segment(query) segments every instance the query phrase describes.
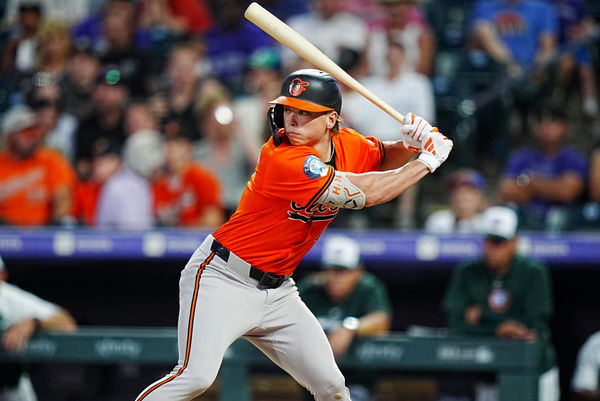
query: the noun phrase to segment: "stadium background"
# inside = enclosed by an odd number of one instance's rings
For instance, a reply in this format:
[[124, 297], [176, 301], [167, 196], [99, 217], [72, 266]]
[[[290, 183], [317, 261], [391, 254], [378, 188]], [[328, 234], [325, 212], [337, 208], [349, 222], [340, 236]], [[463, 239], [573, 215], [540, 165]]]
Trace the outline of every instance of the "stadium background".
[[[179, 272], [187, 258], [154, 259], [144, 258], [116, 260], [112, 259], [85, 260], [45, 257], [8, 256], [4, 258], [9, 269], [12, 283], [64, 306], [72, 312], [80, 325], [155, 327], [175, 325], [177, 313], [177, 287]], [[465, 0], [424, 2], [427, 15], [438, 39], [437, 66], [443, 60], [452, 65], [453, 76], [444, 76], [451, 82], [436, 93], [437, 120], [441, 131], [456, 134], [456, 154], [449, 164], [468, 165], [474, 162], [475, 132], [493, 124], [500, 116], [494, 115], [494, 106], [470, 109], [464, 99], [471, 100], [498, 73], [493, 69], [472, 64], [461, 48], [465, 25], [472, 2]], [[581, 264], [556, 264], [549, 260], [554, 287], [555, 313], [552, 323], [554, 341], [558, 354], [563, 394], [567, 394], [577, 350], [589, 334], [600, 329], [599, 311], [600, 307], [600, 261]], [[32, 365], [32, 372], [42, 400], [111, 400], [130, 399], [151, 379], [165, 372], [170, 366], [144, 367], [124, 366]], [[388, 284], [394, 307], [393, 331], [404, 331], [411, 326], [444, 327], [445, 320], [439, 306], [453, 264], [412, 262], [390, 264], [373, 263], [366, 266]], [[422, 189], [421, 198], [428, 202], [440, 195], [444, 176], [439, 175]], [[297, 279], [319, 267], [313, 261], [303, 263], [296, 273]], [[597, 136], [576, 136], [579, 148], [588, 148]], [[600, 1], [588, 1], [589, 8], [596, 21], [600, 20]], [[495, 101], [503, 95], [501, 90], [491, 96]], [[494, 167], [486, 174], [493, 180]], [[594, 59], [598, 61], [598, 47], [596, 43]]]

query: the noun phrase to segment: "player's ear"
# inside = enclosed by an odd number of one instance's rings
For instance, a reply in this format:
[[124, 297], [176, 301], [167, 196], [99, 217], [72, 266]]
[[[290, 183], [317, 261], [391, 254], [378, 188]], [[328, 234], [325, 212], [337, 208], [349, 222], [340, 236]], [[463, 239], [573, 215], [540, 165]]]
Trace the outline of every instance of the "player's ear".
[[336, 111], [332, 111], [327, 114], [327, 120], [326, 125], [328, 129], [333, 129], [336, 124], [338, 120], [338, 114]]

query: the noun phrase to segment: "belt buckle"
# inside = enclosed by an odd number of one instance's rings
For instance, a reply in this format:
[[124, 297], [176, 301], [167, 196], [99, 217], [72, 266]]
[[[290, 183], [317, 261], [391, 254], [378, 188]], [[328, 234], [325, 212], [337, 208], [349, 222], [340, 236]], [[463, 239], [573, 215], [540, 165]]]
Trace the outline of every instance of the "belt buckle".
[[272, 273], [268, 272], [265, 272], [259, 281], [258, 285], [262, 288], [276, 288], [280, 286], [283, 282], [285, 280], [285, 276]]

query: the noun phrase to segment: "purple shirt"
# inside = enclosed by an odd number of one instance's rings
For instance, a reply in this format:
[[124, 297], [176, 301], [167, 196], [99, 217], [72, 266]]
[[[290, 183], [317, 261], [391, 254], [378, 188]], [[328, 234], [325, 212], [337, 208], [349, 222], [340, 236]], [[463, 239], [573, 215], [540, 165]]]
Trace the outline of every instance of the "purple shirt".
[[[509, 178], [516, 179], [520, 174], [524, 174], [546, 178], [557, 178], [565, 173], [574, 173], [580, 176], [584, 183], [587, 179], [588, 163], [587, 159], [583, 154], [571, 147], [564, 147], [558, 153], [551, 155], [545, 155], [539, 149], [533, 148], [526, 148], [515, 151], [509, 158], [504, 171], [504, 176]], [[529, 207], [540, 212], [545, 213], [550, 206], [557, 205], [541, 199], [533, 199]]]

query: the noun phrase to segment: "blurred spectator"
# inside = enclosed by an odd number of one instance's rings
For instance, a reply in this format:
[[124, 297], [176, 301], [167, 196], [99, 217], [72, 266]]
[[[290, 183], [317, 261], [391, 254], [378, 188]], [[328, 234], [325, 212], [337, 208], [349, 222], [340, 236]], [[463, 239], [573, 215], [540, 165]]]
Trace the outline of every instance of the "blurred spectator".
[[198, 92], [205, 81], [204, 73], [200, 71], [202, 64], [202, 58], [200, 44], [195, 42], [183, 42], [174, 46], [170, 53], [166, 69], [167, 83], [164, 88], [158, 88], [155, 94], [151, 97], [149, 102], [152, 112], [159, 120], [162, 125], [175, 125], [191, 134], [194, 140], [199, 140], [202, 136], [197, 115], [195, 109], [195, 104]]
[[209, 30], [214, 24], [213, 18], [206, 0], [140, 0], [139, 5], [139, 19], [140, 27], [147, 31], [151, 38], [150, 58], [152, 65], [152, 72], [156, 77], [164, 71], [168, 56], [173, 46], [182, 41], [199, 36]]
[[79, 122], [84, 121], [93, 114], [94, 106], [93, 94], [100, 70], [100, 65], [99, 58], [90, 45], [82, 44], [74, 44], [67, 67], [67, 72], [65, 77], [60, 83], [64, 100], [64, 108], [65, 112], [76, 117]]
[[500, 184], [500, 194], [504, 202], [511, 202], [517, 205], [523, 214], [522, 221], [523, 226], [530, 229], [541, 229], [550, 228], [549, 209], [564, 210], [578, 205], [584, 192], [588, 173], [588, 161], [584, 155], [565, 143], [569, 129], [567, 116], [564, 110], [553, 106], [545, 105], [538, 112], [537, 120], [534, 127], [535, 146], [518, 149], [510, 154]]
[[311, 0], [257, 0], [258, 3], [282, 21], [286, 21], [290, 18], [294, 16], [310, 12], [309, 4]]
[[94, 144], [92, 152], [91, 169], [90, 176], [85, 180], [78, 180], [75, 187], [74, 206], [73, 216], [77, 219], [78, 223], [82, 225], [91, 227], [96, 225], [97, 207], [101, 189], [106, 181], [117, 173], [121, 166], [120, 147], [116, 146], [105, 138], [100, 138]]
[[509, 74], [516, 78], [520, 78], [526, 71], [535, 67], [539, 67], [550, 61], [556, 50], [558, 34], [558, 19], [551, 5], [547, 2], [536, 0], [480, 0], [475, 3], [473, 13], [473, 30], [479, 45], [495, 60], [505, 65]]
[[[414, 71], [408, 64], [403, 45], [395, 37], [390, 37], [387, 43], [386, 65], [387, 67], [385, 75], [370, 75], [360, 80], [363, 85], [372, 91], [393, 108], [405, 112], [412, 112], [435, 124], [435, 107], [432, 85], [428, 77]], [[399, 138], [400, 123], [358, 93], [351, 91], [346, 94], [343, 101], [345, 105], [342, 117], [350, 125], [365, 136], [374, 136], [383, 141], [393, 141]], [[413, 220], [416, 212], [416, 198], [418, 194], [418, 186], [413, 186], [400, 197], [390, 202], [359, 212], [363, 214], [368, 214], [367, 218], [372, 226], [389, 226], [405, 228], [414, 228], [416, 224]]]
[[216, 227], [224, 222], [224, 215], [222, 206], [220, 186], [218, 179], [212, 172], [193, 160], [193, 138], [182, 129], [165, 138], [165, 166], [152, 183], [154, 199], [154, 210], [157, 223], [163, 226], [204, 227]]
[[38, 33], [39, 48], [37, 58], [36, 70], [51, 74], [56, 81], [61, 81], [66, 74], [71, 47], [71, 40], [67, 26], [63, 23], [55, 21], [47, 21], [42, 24]]
[[[365, 336], [385, 335], [389, 332], [391, 324], [391, 307], [386, 287], [378, 278], [364, 269], [359, 242], [346, 237], [334, 236], [326, 239], [323, 245], [323, 251], [321, 260], [324, 271], [307, 277], [298, 283], [298, 289], [302, 299], [318, 320], [327, 335], [336, 359], [342, 359], [352, 344], [355, 338]], [[360, 369], [345, 369], [343, 373], [353, 401], [369, 401], [378, 376], [378, 371]]]
[[517, 232], [518, 220], [515, 211], [505, 207], [489, 207], [484, 214], [484, 228], [483, 255], [482, 259], [460, 265], [453, 273], [443, 301], [443, 308], [447, 316], [449, 327], [458, 333], [469, 335], [494, 335], [500, 338], [527, 341], [539, 341], [543, 346], [542, 369], [539, 380], [539, 401], [558, 401], [560, 394], [558, 374], [549, 325], [549, 321], [553, 312], [551, 279], [547, 267], [523, 255], [517, 254]]
[[85, 178], [90, 174], [90, 160], [94, 143], [100, 138], [104, 138], [120, 147], [123, 143], [126, 136], [124, 122], [125, 107], [129, 96], [129, 89], [127, 77], [122, 76], [120, 71], [112, 66], [105, 66], [97, 77], [97, 83], [94, 89], [93, 96], [95, 107], [93, 114], [85, 120], [81, 121], [76, 136], [75, 167], [80, 177]]
[[152, 208], [152, 198], [150, 181], [163, 162], [162, 140], [157, 132], [145, 130], [137, 132], [127, 138], [123, 150], [123, 162], [121, 168], [105, 182], [100, 192], [97, 208], [96, 222], [98, 227], [116, 229], [132, 229], [143, 230], [151, 228], [154, 223]]
[[[385, 75], [370, 75], [360, 80], [363, 85], [375, 93], [393, 108], [402, 112], [411, 112], [434, 124], [436, 115], [432, 84], [428, 77], [416, 72], [409, 67], [404, 46], [391, 36], [387, 42], [386, 65], [387, 66]], [[344, 99], [344, 109], [343, 118], [365, 136], [375, 136], [381, 140], [385, 141], [398, 140], [400, 124], [386, 113], [362, 96], [355, 92], [350, 92]]]
[[551, 0], [559, 20], [559, 35], [558, 43], [562, 52], [565, 52], [560, 59], [557, 83], [554, 96], [558, 100], [563, 101], [567, 98], [568, 88], [572, 81], [573, 75], [577, 73], [579, 80], [583, 101], [582, 108], [584, 115], [588, 117], [595, 117], [598, 112], [598, 103], [594, 68], [590, 53], [586, 45], [597, 39], [596, 24], [587, 10], [584, 0]]
[[77, 43], [90, 43], [99, 56], [103, 65], [109, 64], [117, 67], [123, 76], [127, 77], [130, 81], [130, 91], [136, 96], [142, 96], [146, 94], [152, 62], [146, 52], [150, 44], [150, 39], [147, 33], [137, 29], [137, 24], [134, 3], [128, 0], [109, 0], [105, 5], [101, 16], [92, 17], [75, 26], [72, 33]]
[[235, 95], [241, 94], [244, 89], [245, 70], [247, 58], [257, 49], [265, 47], [273, 47], [275, 42], [271, 37], [251, 22], [244, 18], [243, 13], [248, 3], [244, 0], [221, 0], [212, 3], [215, 20], [215, 26], [207, 32], [204, 38], [207, 45], [206, 57], [210, 65], [210, 70], [213, 76], [226, 85], [229, 91]]
[[448, 188], [450, 199], [450, 209], [446, 209], [437, 211], [428, 216], [424, 225], [424, 229], [429, 232], [436, 233], [475, 233], [480, 234], [483, 230], [483, 212], [487, 206], [485, 194], [485, 180], [482, 174], [476, 170], [468, 169], [458, 169], [451, 176]]
[[204, 33], [213, 26], [213, 18], [206, 0], [141, 0], [139, 5], [140, 25], [145, 28], [152, 30], [154, 36], [162, 34], [170, 34], [176, 37], [194, 35]]
[[519, 135], [525, 135], [531, 112], [542, 99], [551, 96], [553, 82], [549, 68], [556, 54], [558, 33], [558, 19], [550, 3], [544, 0], [479, 0], [474, 3], [472, 18], [472, 32], [475, 46], [481, 49], [504, 70], [503, 74], [507, 81], [501, 84], [511, 90], [510, 98], [513, 109], [501, 110], [500, 113], [511, 114], [513, 111], [520, 120]]
[[590, 162], [589, 189], [589, 195], [592, 202], [600, 203], [600, 144], [597, 144], [595, 148], [591, 154]]
[[[75, 135], [78, 123], [75, 117], [69, 114], [64, 112], [64, 105], [62, 93], [54, 78], [46, 73], [36, 73], [33, 80], [34, 84], [30, 92], [27, 96], [27, 101], [29, 105], [36, 113], [38, 127], [41, 129], [45, 145], [59, 151], [71, 162], [74, 160], [74, 150]], [[38, 77], [41, 75], [46, 75], [46, 77]]]
[[238, 124], [232, 108], [231, 100], [227, 92], [220, 86], [208, 85], [198, 95], [197, 112], [200, 117], [204, 137], [198, 144], [195, 151], [195, 159], [199, 161], [216, 175], [221, 183], [226, 214], [226, 219], [236, 209], [247, 182], [251, 175], [251, 166], [258, 161], [259, 149], [251, 147], [247, 140], [245, 132], [242, 126]]
[[155, 132], [159, 131], [159, 125], [157, 120], [151, 112], [150, 108], [144, 102], [138, 102], [130, 105], [127, 109], [125, 117], [125, 130], [127, 137], [138, 132], [147, 131], [151, 131]]
[[24, 106], [15, 106], [5, 115], [2, 125], [2, 133], [4, 146], [0, 154], [0, 222], [20, 226], [39, 226], [53, 224], [69, 225], [73, 222], [71, 215], [73, 188], [75, 176], [69, 163], [61, 154], [43, 146], [43, 134], [36, 122], [35, 112]]
[[436, 44], [435, 37], [419, 4], [420, 0], [377, 0], [383, 11], [384, 21], [383, 26], [374, 28], [370, 35], [368, 46], [368, 70], [370, 74], [379, 75], [385, 75], [389, 73], [387, 69], [388, 65], [386, 61], [388, 50], [388, 42], [390, 37], [396, 42], [401, 43], [405, 51], [407, 68], [427, 76], [431, 75], [434, 63]]
[[1, 70], [2, 74], [26, 75], [33, 72], [37, 58], [38, 40], [37, 34], [43, 18], [41, 7], [38, 3], [25, 3], [19, 6], [18, 19], [18, 24], [13, 30], [11, 37], [5, 45], [2, 54], [2, 59]]
[[[365, 51], [367, 42], [367, 26], [361, 19], [351, 14], [341, 11], [341, 0], [311, 0], [311, 12], [293, 17], [288, 20], [288, 25], [295, 30], [345, 70], [352, 74], [354, 69], [359, 67]], [[282, 51], [282, 59], [285, 73], [302, 68], [313, 68], [307, 62], [299, 58], [299, 56], [285, 47]]]
[[247, 95], [237, 96], [234, 100], [234, 111], [238, 120], [243, 122], [246, 131], [259, 147], [270, 138], [271, 134], [267, 118], [267, 112], [269, 107], [268, 102], [278, 97], [280, 92], [281, 82], [281, 62], [279, 54], [274, 48], [264, 48], [258, 50], [251, 55], [248, 61], [248, 70], [246, 75], [247, 89]]
[[596, 332], [589, 337], [581, 348], [578, 353], [577, 361], [574, 374], [572, 378], [571, 387], [572, 393], [572, 401], [600, 401], [600, 332]]
[[90, 0], [7, 0], [6, 5], [5, 20], [9, 23], [14, 21], [21, 7], [33, 4], [39, 5], [45, 17], [49, 20], [59, 21], [66, 24], [72, 24], [87, 16], [90, 11], [89, 4]]
[[[26, 347], [31, 337], [40, 331], [45, 330], [72, 332], [77, 330], [77, 324], [69, 312], [53, 303], [42, 299], [35, 295], [7, 282], [8, 274], [2, 259], [0, 257], [0, 332], [3, 333], [1, 346], [11, 353], [17, 353]], [[0, 362], [0, 399], [4, 401], [36, 401], [37, 397], [31, 380], [23, 365], [17, 362]]]

